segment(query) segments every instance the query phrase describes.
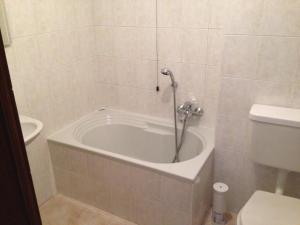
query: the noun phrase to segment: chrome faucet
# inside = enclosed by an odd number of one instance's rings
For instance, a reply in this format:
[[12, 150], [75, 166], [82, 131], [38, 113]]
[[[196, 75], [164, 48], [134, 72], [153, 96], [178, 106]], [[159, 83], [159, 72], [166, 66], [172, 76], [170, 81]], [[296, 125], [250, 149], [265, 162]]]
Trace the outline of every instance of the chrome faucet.
[[[184, 141], [185, 134], [187, 122], [189, 117], [194, 116], [198, 116], [198, 117], [202, 116], [204, 112], [202, 108], [196, 106], [191, 102], [187, 101], [183, 104], [178, 107], [177, 108], [176, 95], [176, 90], [178, 86], [178, 83], [177, 83], [171, 70], [167, 68], [163, 68], [162, 70], [161, 68], [161, 74], [165, 76], [169, 76], [171, 81], [171, 85], [173, 93], [173, 103], [174, 121], [175, 149], [175, 155], [172, 161], [173, 163], [178, 162], [180, 161], [179, 156], [180, 151]], [[183, 126], [181, 131], [180, 140], [178, 137], [177, 116], [178, 113], [179, 119], [183, 124]]]
[[201, 107], [195, 106], [192, 102], [188, 101], [187, 101], [183, 104], [179, 106], [178, 105], [177, 112], [181, 121], [184, 120], [185, 117], [190, 118], [188, 117], [194, 116], [201, 117], [204, 113], [204, 111]]

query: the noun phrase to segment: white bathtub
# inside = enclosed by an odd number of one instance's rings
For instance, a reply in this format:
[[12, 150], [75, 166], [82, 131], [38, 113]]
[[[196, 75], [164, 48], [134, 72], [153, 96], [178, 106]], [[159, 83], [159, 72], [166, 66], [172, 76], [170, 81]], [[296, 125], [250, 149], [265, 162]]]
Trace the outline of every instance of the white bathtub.
[[214, 134], [212, 129], [202, 127], [198, 128], [189, 127], [186, 133], [185, 140], [180, 153], [180, 163], [171, 163], [175, 153], [174, 142], [174, 131], [172, 122], [157, 118], [105, 108], [103, 108], [88, 115], [82, 118], [52, 135], [47, 140], [75, 147], [110, 157], [122, 160], [187, 179], [194, 180], [204, 164], [214, 149]]
[[105, 108], [103, 108], [80, 119], [52, 135], [48, 138], [55, 178], [58, 192], [68, 196], [92, 205], [141, 225], [201, 225], [205, 214], [211, 203], [211, 198], [213, 163], [213, 130], [206, 128], [194, 128], [189, 126], [180, 156], [181, 162], [177, 163], [170, 163], [175, 155], [174, 144], [174, 133], [172, 121]]

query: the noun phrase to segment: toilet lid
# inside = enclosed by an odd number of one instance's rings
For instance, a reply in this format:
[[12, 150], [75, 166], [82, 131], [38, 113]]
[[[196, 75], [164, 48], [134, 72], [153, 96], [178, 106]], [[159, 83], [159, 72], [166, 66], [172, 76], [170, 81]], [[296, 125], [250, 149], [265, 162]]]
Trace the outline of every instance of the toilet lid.
[[260, 191], [256, 191], [249, 200], [241, 211], [239, 217], [239, 223], [242, 225], [300, 225], [300, 199], [297, 199], [285, 196], [278, 195], [271, 193]]

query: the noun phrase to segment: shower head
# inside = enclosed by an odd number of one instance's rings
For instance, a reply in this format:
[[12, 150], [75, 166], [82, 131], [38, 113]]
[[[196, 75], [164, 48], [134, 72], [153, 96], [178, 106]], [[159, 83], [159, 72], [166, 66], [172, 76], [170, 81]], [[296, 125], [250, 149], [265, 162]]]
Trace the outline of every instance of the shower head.
[[177, 87], [177, 82], [176, 82], [173, 74], [171, 70], [167, 68], [163, 68], [162, 70], [161, 68], [161, 74], [165, 76], [170, 76], [171, 81], [172, 85], [172, 87], [176, 87], [175, 88]]

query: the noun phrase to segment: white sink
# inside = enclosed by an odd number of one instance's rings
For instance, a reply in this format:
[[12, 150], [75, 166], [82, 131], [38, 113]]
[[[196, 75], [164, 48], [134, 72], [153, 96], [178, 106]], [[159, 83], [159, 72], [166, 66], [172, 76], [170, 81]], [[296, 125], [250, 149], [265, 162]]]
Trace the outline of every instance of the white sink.
[[35, 119], [21, 115], [20, 114], [20, 119], [23, 136], [25, 144], [27, 145], [33, 141], [40, 133], [43, 127], [43, 123]]

